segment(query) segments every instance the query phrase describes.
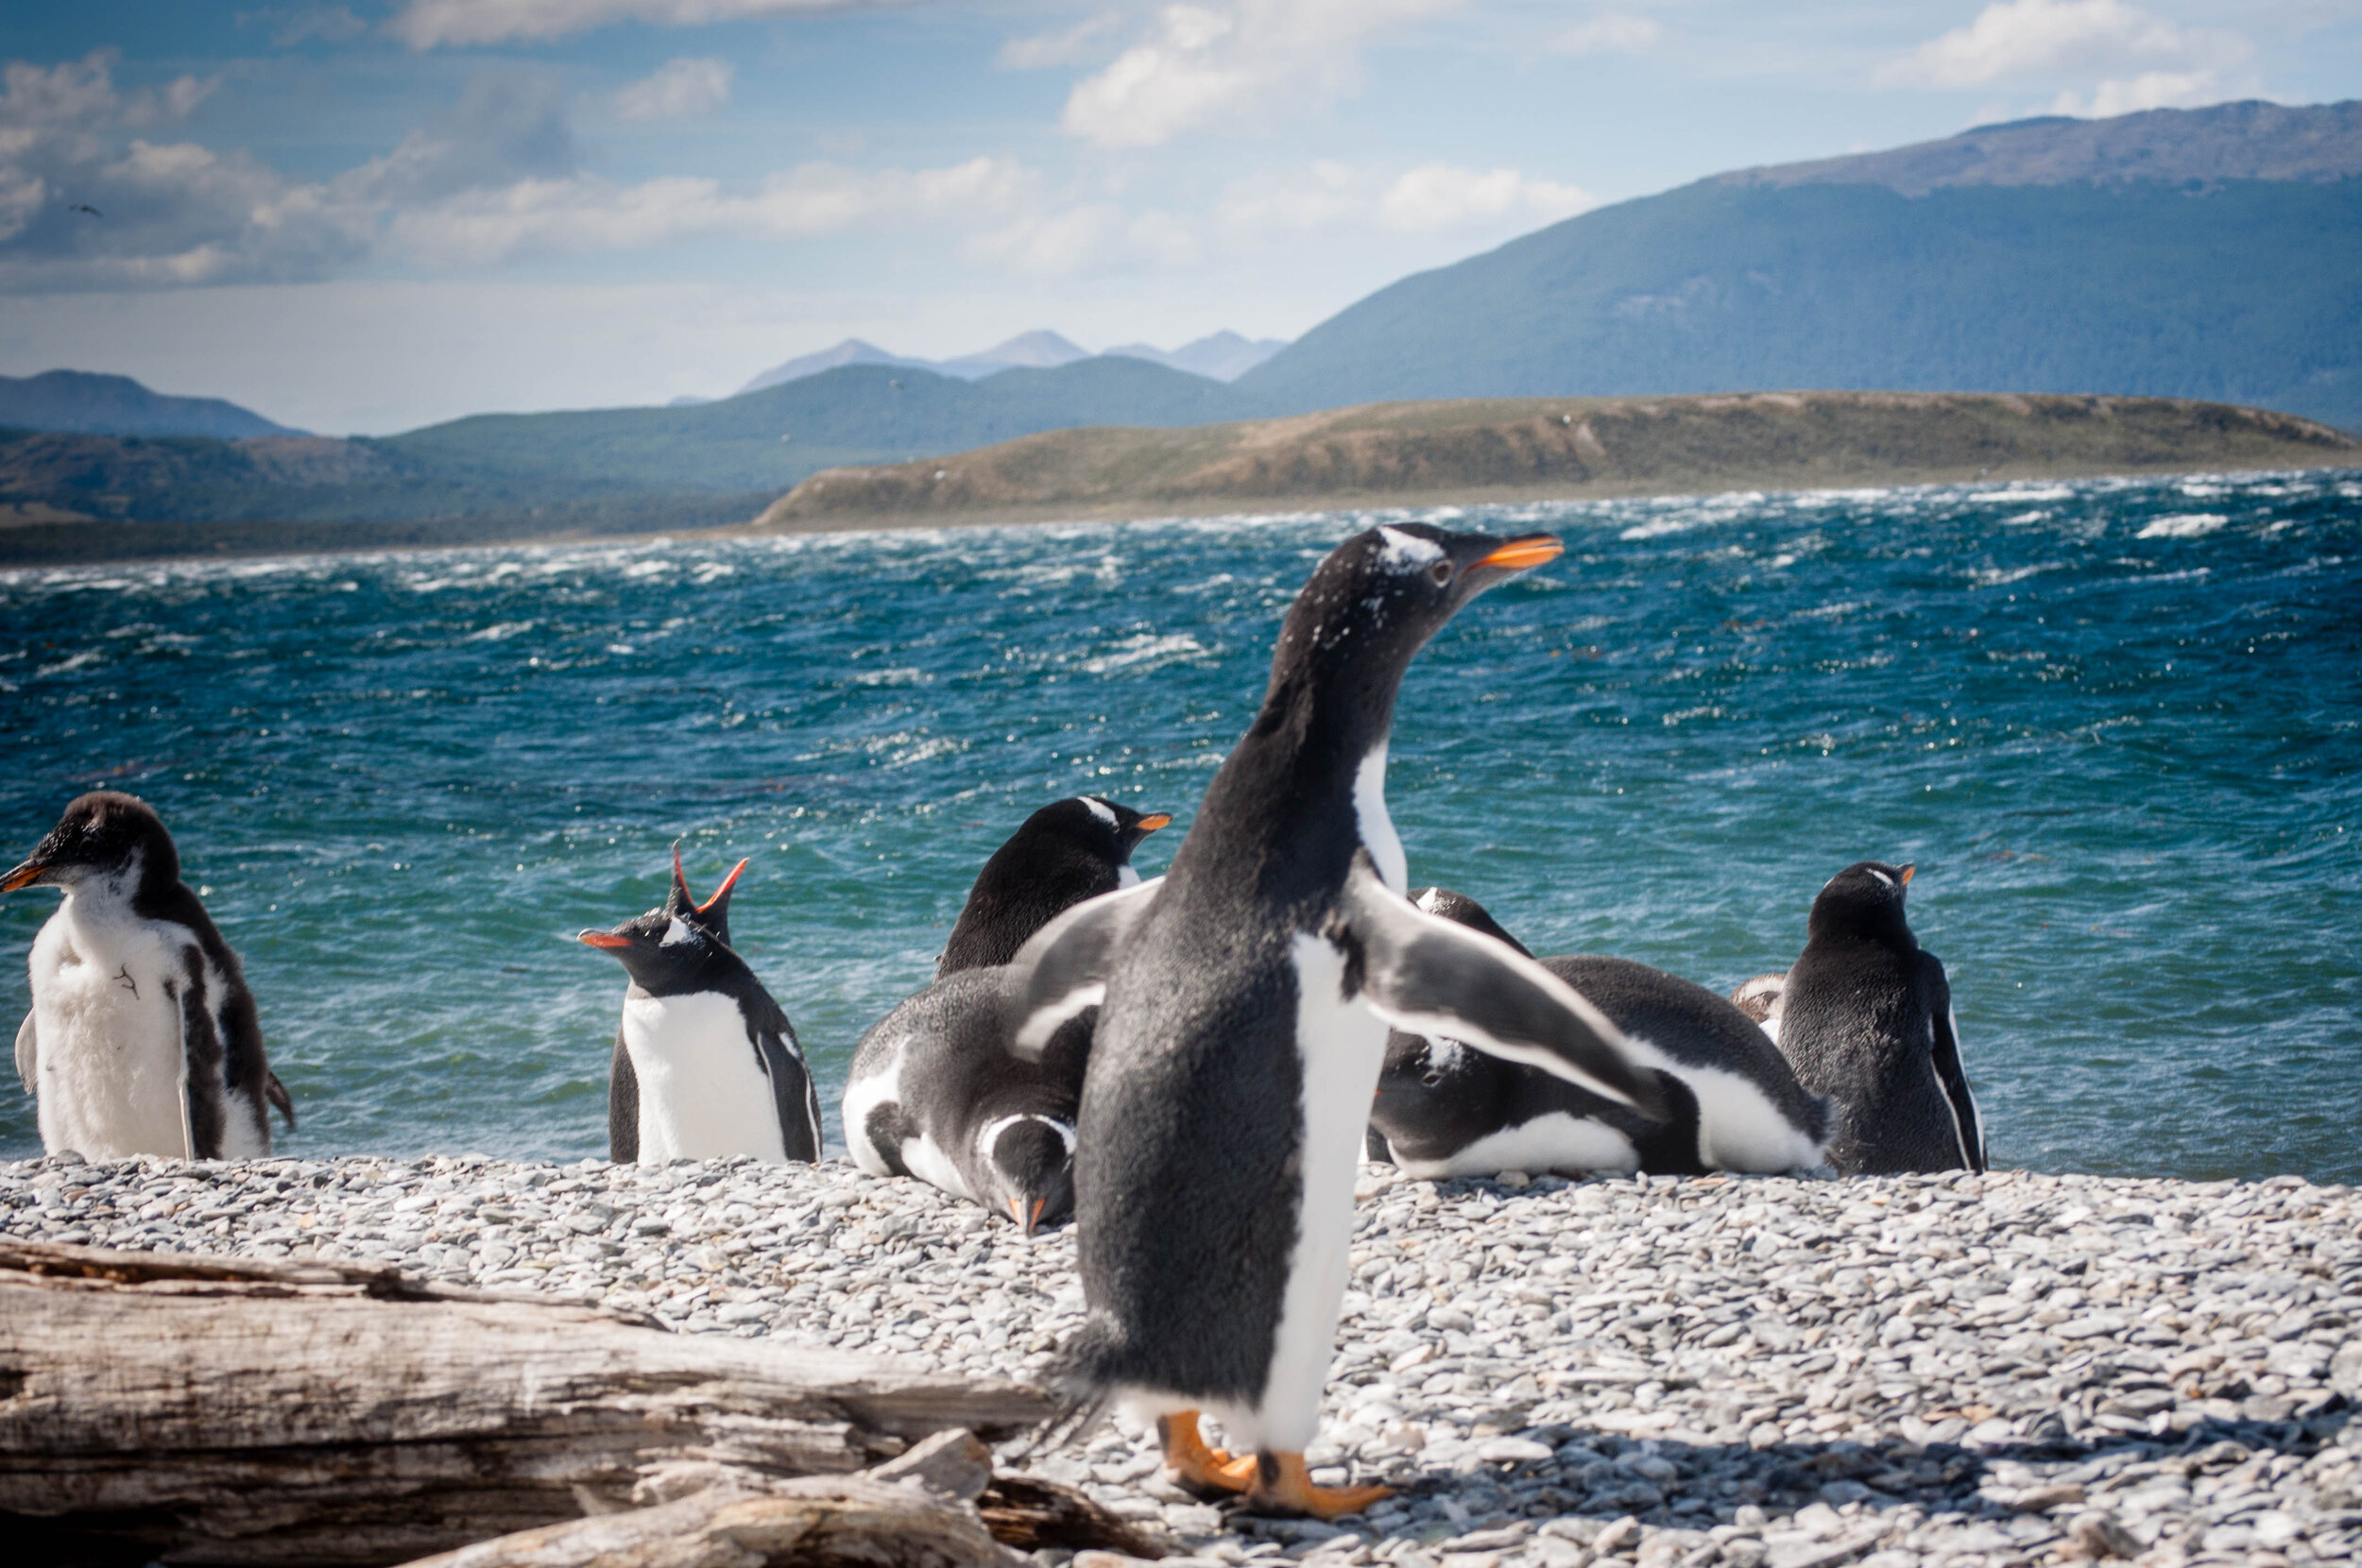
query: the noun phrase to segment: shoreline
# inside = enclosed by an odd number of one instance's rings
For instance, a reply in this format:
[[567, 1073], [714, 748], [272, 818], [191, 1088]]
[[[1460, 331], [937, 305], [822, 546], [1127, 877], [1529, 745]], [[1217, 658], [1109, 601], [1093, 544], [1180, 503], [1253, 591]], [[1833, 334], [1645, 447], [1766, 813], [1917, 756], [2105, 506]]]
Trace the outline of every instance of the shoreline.
[[[1425, 1568], [1704, 1568], [2047, 1562], [2111, 1543], [2146, 1564], [2346, 1562], [2362, 1548], [2362, 1193], [2285, 1177], [2245, 1183], [2026, 1175], [1423, 1183], [1363, 1167], [1349, 1290], [1314, 1465], [1396, 1486], [1399, 1494], [1346, 1526], [1247, 1519], [1162, 1488], [1146, 1437], [1108, 1425], [1030, 1461], [1210, 1562], [1275, 1557]], [[63, 1157], [0, 1164], [0, 1235], [137, 1249], [391, 1261], [437, 1280], [561, 1296], [593, 1294], [690, 1332], [764, 1336], [915, 1359], [950, 1372], [1031, 1379], [1080, 1315], [1070, 1229], [1033, 1238], [917, 1182], [871, 1180], [849, 1166], [527, 1164], [472, 1158], [84, 1162]]]
[[[2250, 468], [2006, 465], [1976, 470], [1901, 468], [1847, 473], [1811, 484], [1766, 482], [1705, 486], [1615, 483], [1466, 486], [1413, 491], [1342, 491], [1307, 497], [1212, 498], [1197, 511], [1170, 501], [1105, 505], [1083, 503], [967, 510], [845, 514], [781, 524], [754, 520], [735, 524], [621, 532], [566, 531], [443, 539], [385, 537], [358, 541], [221, 543], [214, 532], [271, 530], [268, 523], [48, 522], [0, 527], [0, 574], [68, 568], [463, 552], [533, 547], [640, 546], [664, 541], [722, 541], [825, 535], [954, 531], [974, 528], [1132, 524], [1228, 518], [1297, 517], [1323, 513], [1565, 503], [1636, 499], [1697, 498], [1750, 493], [1781, 494], [2192, 477], [2231, 479], [2362, 473], [2362, 466]], [[9, 546], [35, 535], [87, 534], [94, 529], [142, 538], [188, 534], [188, 549], [119, 552], [62, 548], [55, 554], [15, 554]], [[374, 524], [329, 525], [292, 525], [307, 535], [339, 527], [370, 528]]]

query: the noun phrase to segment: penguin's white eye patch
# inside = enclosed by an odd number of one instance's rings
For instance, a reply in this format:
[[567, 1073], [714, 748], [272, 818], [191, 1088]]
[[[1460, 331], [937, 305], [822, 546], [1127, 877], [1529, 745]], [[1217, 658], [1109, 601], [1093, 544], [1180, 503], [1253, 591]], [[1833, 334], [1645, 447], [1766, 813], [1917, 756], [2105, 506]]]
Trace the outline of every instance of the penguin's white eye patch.
[[676, 916], [670, 919], [664, 936], [660, 939], [659, 946], [667, 946], [686, 942], [692, 939], [693, 933], [684, 921]]
[[1096, 797], [1085, 796], [1079, 797], [1091, 813], [1110, 828], [1119, 826], [1117, 814], [1107, 803]]
[[1874, 878], [1882, 885], [1890, 889], [1895, 886], [1893, 879], [1884, 873], [1874, 869], [1870, 869], [1867, 874]]
[[1391, 571], [1415, 571], [1434, 563], [1444, 562], [1445, 553], [1441, 546], [1391, 527], [1381, 527], [1378, 531], [1385, 545], [1378, 556], [1378, 564]]

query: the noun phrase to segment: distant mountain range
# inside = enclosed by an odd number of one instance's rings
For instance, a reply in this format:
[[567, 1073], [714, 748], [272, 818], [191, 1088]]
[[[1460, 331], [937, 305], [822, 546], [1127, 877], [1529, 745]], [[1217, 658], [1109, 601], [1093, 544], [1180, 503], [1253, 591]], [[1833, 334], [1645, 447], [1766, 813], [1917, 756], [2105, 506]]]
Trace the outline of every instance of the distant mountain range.
[[[1095, 356], [1046, 331], [932, 366], [856, 341], [779, 366], [732, 398], [681, 406], [474, 417], [380, 439], [296, 438], [260, 417], [212, 400], [163, 399], [124, 379], [60, 372], [0, 384], [0, 423], [81, 434], [0, 435], [0, 515], [194, 520], [484, 520], [488, 530], [649, 527], [745, 515], [824, 467], [906, 462], [1083, 425], [1177, 426], [1260, 418], [1394, 400], [1807, 389], [2105, 393], [2260, 405], [2362, 429], [2362, 102], [2302, 109], [2251, 103], [2087, 121], [2049, 118], [1992, 127], [1890, 152], [1732, 173], [1576, 217], [1448, 267], [1400, 280], [1225, 382], [1234, 366], [1273, 347], [1223, 332], [1168, 354], [1134, 345]], [[231, 421], [191, 435], [178, 418]]]
[[2246, 103], [2086, 122], [2053, 117], [1989, 128], [1896, 151], [1734, 173], [1583, 214], [1454, 265], [1404, 279], [1339, 314], [1240, 379], [1237, 388], [1276, 409], [1310, 410], [1375, 400], [1797, 388], [2097, 392], [2169, 396], [2259, 404], [2360, 429], [2362, 422], [2362, 102], [2306, 108]]
[[[941, 361], [897, 355], [860, 339], [848, 338], [831, 348], [792, 359], [761, 373], [740, 389], [740, 396], [850, 365], [883, 365], [924, 369], [965, 380], [981, 380], [1011, 368], [1053, 369], [1095, 356], [1054, 332], [1036, 329], [980, 352]], [[1168, 351], [1144, 344], [1129, 344], [1104, 350], [1105, 355], [1147, 360], [1172, 368], [1224, 382], [1231, 381], [1287, 346], [1279, 339], [1250, 340], [1225, 330]]]
[[57, 369], [24, 378], [0, 376], [0, 427], [69, 433], [156, 436], [208, 436], [225, 439], [300, 434], [221, 399], [176, 397], [156, 393], [128, 376]]

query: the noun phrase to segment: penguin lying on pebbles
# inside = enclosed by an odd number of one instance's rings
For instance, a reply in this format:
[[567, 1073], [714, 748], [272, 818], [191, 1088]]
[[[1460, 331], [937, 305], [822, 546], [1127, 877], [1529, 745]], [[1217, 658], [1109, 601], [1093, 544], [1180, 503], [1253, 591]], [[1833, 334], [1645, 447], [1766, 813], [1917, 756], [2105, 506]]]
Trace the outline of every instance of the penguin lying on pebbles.
[[[1725, 999], [1693, 983], [1632, 961], [1593, 955], [1543, 958], [1541, 964], [1599, 1007], [1621, 1030], [1633, 1052], [1654, 1067], [1673, 1116], [1662, 1123], [1532, 1067], [1499, 1060], [1438, 1035], [1397, 1031], [1391, 1036], [1371, 1117], [1370, 1155], [1392, 1162], [1412, 1177], [1487, 1176], [1509, 1170], [1579, 1175], [1600, 1171], [1691, 1174], [1722, 1169], [1768, 1173], [1821, 1167], [1830, 1118], [1828, 1104], [1801, 1089], [1787, 1063], [1756, 1025]], [[1420, 909], [1481, 930], [1525, 951], [1475, 900], [1448, 889], [1428, 888], [1413, 896]]]
[[774, 1163], [817, 1160], [823, 1137], [817, 1094], [790, 1021], [728, 943], [727, 903], [747, 861], [741, 860], [712, 896], [699, 905], [688, 890], [676, 846], [671, 891], [660, 908], [608, 930], [585, 929], [577, 940], [616, 956], [630, 976], [609, 1073], [610, 1159], [621, 1164], [750, 1155]]
[[295, 1125], [290, 1096], [268, 1068], [257, 1010], [239, 962], [180, 875], [177, 848], [154, 810], [129, 794], [102, 790], [77, 797], [26, 861], [0, 878], [0, 893], [41, 884], [60, 889], [63, 900], [35, 939], [28, 961], [33, 1005], [16, 1037], [16, 1067], [35, 1100], [44, 1149], [101, 1159], [145, 1154], [208, 1159], [261, 1158], [271, 1150], [266, 1102]]
[[1809, 912], [1806, 946], [1789, 973], [1779, 999], [1778, 1045], [1805, 1086], [1834, 1100], [1839, 1119], [1830, 1157], [1841, 1174], [1875, 1174], [1967, 1168], [1981, 1173], [1987, 1167], [1984, 1127], [1963, 1069], [1945, 971], [1938, 958], [1919, 947], [1905, 920], [1905, 893], [1915, 868], [1864, 861], [1839, 873], [1820, 891]]
[[[1100, 1005], [1077, 1127], [1078, 1256], [1087, 1320], [1062, 1348], [1058, 1381], [1081, 1416], [1115, 1400], [1157, 1419], [1169, 1474], [1192, 1490], [1244, 1491], [1250, 1508], [1335, 1517], [1375, 1502], [1385, 1489], [1315, 1487], [1306, 1468], [1347, 1274], [1356, 1161], [1390, 1026], [1451, 1035], [1551, 1070], [1653, 1116], [1667, 1111], [1657, 1077], [1630, 1057], [1614, 1025], [1555, 977], [1501, 942], [1418, 910], [1404, 897], [1406, 861], [1383, 797], [1394, 700], [1412, 656], [1476, 593], [1561, 553], [1547, 535], [1502, 539], [1401, 523], [1359, 533], [1326, 556], [1284, 619], [1261, 710], [1219, 769], [1168, 876], [1084, 904], [1054, 920], [1018, 956], [1019, 1051], [1039, 1051], [1060, 1020]], [[1208, 1448], [1198, 1429], [1199, 1411], [1213, 1413], [1244, 1457]]]
[[1144, 814], [1099, 796], [1079, 796], [1036, 810], [984, 865], [938, 963], [936, 982], [899, 1004], [864, 1036], [857, 1049], [842, 1106], [847, 1143], [857, 1165], [875, 1176], [908, 1175], [1011, 1217], [1027, 1234], [1071, 1218], [1075, 1112], [1094, 1023], [1087, 1014], [1066, 1022], [1039, 1059], [1020, 1060], [1011, 1053], [1003, 991], [1009, 961], [1051, 918], [1088, 898], [1139, 883], [1128, 858], [1140, 840], [1172, 821], [1166, 813]]

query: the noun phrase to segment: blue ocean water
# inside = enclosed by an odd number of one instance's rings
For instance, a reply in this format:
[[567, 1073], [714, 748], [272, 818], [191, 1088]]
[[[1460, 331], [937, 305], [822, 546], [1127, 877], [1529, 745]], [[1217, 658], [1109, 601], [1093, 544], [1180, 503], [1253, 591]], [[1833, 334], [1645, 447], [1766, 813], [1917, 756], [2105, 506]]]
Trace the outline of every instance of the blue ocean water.
[[[654, 906], [676, 835], [699, 890], [750, 854], [732, 918], [741, 946], [799, 1027], [830, 1108], [861, 1031], [926, 978], [977, 866], [1030, 809], [1091, 790], [1177, 815], [1138, 858], [1155, 875], [1258, 698], [1278, 618], [1317, 557], [1349, 530], [1394, 516], [1560, 534], [1566, 556], [1477, 603], [1414, 663], [1398, 715], [1389, 794], [1413, 876], [1471, 892], [1539, 952], [1619, 952], [1721, 987], [1792, 959], [1820, 882], [1857, 858], [1914, 861], [1913, 927], [1945, 961], [1997, 1162], [2048, 1170], [2362, 1180], [2362, 475], [2324, 474], [1661, 499], [1503, 509], [538, 548], [16, 572], [0, 579], [1, 864], [24, 854], [80, 789], [125, 787], [156, 804], [258, 993], [273, 1056], [303, 1118], [284, 1150], [604, 1155], [604, 1079], [624, 979], [572, 935]], [[22, 956], [54, 895], [0, 898], [0, 1020], [27, 1005]], [[0, 1090], [0, 1156], [38, 1152], [32, 1103], [9, 1075]]]

